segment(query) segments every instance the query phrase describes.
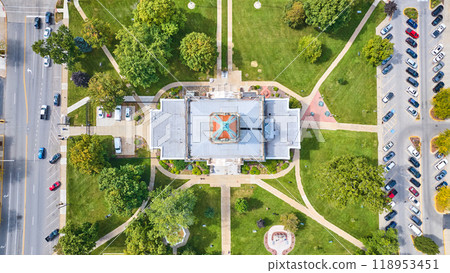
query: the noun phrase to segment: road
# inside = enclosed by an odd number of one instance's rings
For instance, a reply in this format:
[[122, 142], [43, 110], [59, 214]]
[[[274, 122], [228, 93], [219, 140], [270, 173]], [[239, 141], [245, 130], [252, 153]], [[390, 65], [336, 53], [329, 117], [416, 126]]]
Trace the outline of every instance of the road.
[[[3, 193], [2, 219], [0, 227], [0, 254], [49, 254], [53, 253], [52, 246], [57, 242], [47, 243], [44, 239], [50, 232], [59, 227], [59, 212], [57, 206], [59, 202], [59, 192], [51, 192], [47, 189], [51, 184], [59, 179], [59, 164], [51, 165], [48, 161], [53, 154], [59, 151], [59, 143], [57, 137], [59, 133], [58, 125], [60, 118], [59, 109], [53, 106], [53, 94], [60, 91], [61, 66], [52, 64], [51, 68], [44, 68], [42, 59], [32, 51], [31, 46], [34, 42], [43, 37], [45, 11], [53, 11], [56, 1], [29, 1], [3, 0], [8, 18], [7, 65], [7, 76], [4, 82], [3, 111], [2, 116], [7, 122], [2, 128], [6, 137], [5, 157], [14, 162], [5, 162]], [[50, 105], [50, 120], [39, 120], [39, 109], [42, 104]], [[33, 28], [33, 18], [38, 15], [42, 17], [42, 25], [40, 31]], [[45, 147], [47, 151], [47, 157], [44, 161], [37, 158], [38, 147]]]
[[[443, 40], [450, 36], [447, 29], [438, 39], [432, 38], [430, 34], [434, 28], [431, 24], [433, 18], [427, 2], [421, 1], [410, 1], [406, 3], [401, 1], [397, 3], [399, 9], [390, 22], [393, 26], [393, 30], [394, 56], [391, 62], [395, 68], [387, 75], [379, 74], [382, 84], [381, 89], [382, 97], [391, 90], [395, 95], [392, 100], [382, 106], [382, 115], [391, 110], [395, 112], [394, 117], [388, 122], [383, 124], [382, 133], [383, 143], [380, 143], [380, 150], [388, 141], [394, 141], [394, 146], [391, 150], [397, 154], [393, 159], [397, 164], [386, 176], [386, 182], [392, 179], [396, 179], [398, 193], [393, 200], [397, 203], [394, 208], [399, 213], [393, 220], [398, 223], [400, 254], [422, 254], [415, 250], [411, 238], [412, 233], [408, 227], [412, 213], [408, 208], [412, 205], [407, 198], [411, 195], [407, 189], [412, 185], [409, 181], [412, 176], [407, 169], [411, 164], [408, 160], [410, 155], [406, 148], [412, 143], [408, 140], [410, 136], [420, 136], [422, 145], [419, 171], [423, 174], [419, 181], [422, 185], [419, 189], [420, 212], [423, 223], [421, 228], [425, 236], [431, 237], [439, 246], [443, 254], [443, 216], [437, 213], [434, 208], [434, 196], [436, 192], [434, 188], [438, 183], [433, 179], [437, 172], [434, 168], [436, 160], [430, 149], [430, 140], [444, 130], [450, 127], [449, 121], [439, 122], [432, 119], [429, 114], [431, 107], [431, 99], [435, 94], [431, 91], [435, 84], [431, 80], [434, 75], [432, 71], [433, 65], [432, 61], [433, 57], [430, 52], [438, 43], [446, 44]], [[407, 47], [411, 48], [404, 40], [409, 36], [405, 33], [407, 17], [402, 14], [403, 9], [407, 7], [414, 7], [418, 9], [419, 13], [417, 33], [419, 32], [418, 47], [413, 49], [418, 55], [416, 61], [418, 65], [419, 96], [414, 99], [420, 103], [418, 110], [421, 118], [417, 120], [405, 110], [409, 105], [408, 100], [411, 96], [406, 90], [409, 85], [405, 80], [409, 76], [405, 71], [408, 66], [405, 62], [406, 58], [411, 58], [406, 52]], [[447, 64], [443, 70], [446, 75], [450, 74], [450, 68]], [[379, 227], [384, 228], [388, 223], [382, 220]], [[450, 18], [444, 15], [444, 22]], [[444, 76], [444, 83], [448, 77], [448, 76]], [[380, 157], [380, 163], [385, 164]]]

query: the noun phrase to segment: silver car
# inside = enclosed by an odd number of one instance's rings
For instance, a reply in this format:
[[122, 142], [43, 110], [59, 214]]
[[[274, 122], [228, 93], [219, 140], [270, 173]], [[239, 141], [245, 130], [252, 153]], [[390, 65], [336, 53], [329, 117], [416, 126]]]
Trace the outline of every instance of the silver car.
[[46, 27], [44, 31], [44, 36], [43, 34], [44, 39], [46, 39], [50, 37], [52, 30], [50, 27]]
[[433, 72], [436, 73], [440, 71], [444, 66], [445, 65], [444, 62], [440, 61], [442, 62], [440, 62], [435, 66], [433, 68]]
[[394, 143], [391, 141], [390, 141], [383, 147], [383, 151], [386, 152], [394, 146]]
[[385, 35], [386, 34], [391, 30], [392, 30], [393, 26], [390, 24], [387, 25], [380, 31], [381, 35]]
[[411, 205], [409, 208], [412, 212], [419, 216], [421, 214], [420, 210], [416, 207]]
[[441, 52], [433, 59], [433, 63], [436, 63], [441, 61], [445, 56], [445, 52]]
[[413, 59], [408, 58], [405, 62], [410, 66], [415, 69], [417, 69], [418, 66], [417, 63], [412, 60]]
[[407, 110], [413, 117], [417, 117], [418, 113], [413, 107], [409, 106], [408, 106]]
[[44, 67], [48, 67], [50, 66], [50, 62], [51, 60], [49, 56], [48, 55], [44, 57], [43, 60]]

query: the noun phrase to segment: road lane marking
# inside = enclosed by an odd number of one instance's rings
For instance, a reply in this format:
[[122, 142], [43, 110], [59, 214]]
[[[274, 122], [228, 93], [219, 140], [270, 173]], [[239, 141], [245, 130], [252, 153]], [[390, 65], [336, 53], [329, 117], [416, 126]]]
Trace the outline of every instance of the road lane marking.
[[25, 182], [24, 191], [24, 207], [23, 226], [22, 245], [22, 255], [24, 255], [25, 234], [26, 220], [26, 204], [27, 198], [26, 200], [27, 192], [27, 159], [28, 141], [28, 135], [26, 135], [25, 154], [25, 167], [24, 178]]
[[45, 227], [47, 228], [53, 224], [57, 219], [58, 221], [58, 218], [56, 218]]
[[[47, 207], [47, 209], [57, 201], [57, 198], [55, 198], [54, 201], [51, 202]], [[49, 196], [52, 197], [52, 195]], [[47, 197], [47, 199], [48, 199], [48, 198]]]

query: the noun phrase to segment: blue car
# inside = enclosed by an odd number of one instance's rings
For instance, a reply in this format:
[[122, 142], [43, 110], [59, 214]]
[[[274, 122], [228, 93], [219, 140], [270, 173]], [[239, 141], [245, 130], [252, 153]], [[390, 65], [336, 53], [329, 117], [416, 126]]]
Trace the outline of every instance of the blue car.
[[390, 111], [382, 118], [383, 122], [387, 122], [388, 121], [393, 117], [394, 113], [393, 111]]
[[442, 180], [445, 176], [446, 176], [447, 172], [446, 170], [442, 170], [439, 174], [435, 176], [435, 179], [438, 181]]
[[393, 69], [393, 65], [391, 64], [387, 65], [382, 71], [382, 74], [386, 75], [388, 73]]
[[410, 55], [411, 57], [415, 59], [417, 58], [417, 54], [412, 50], [409, 48], [407, 48], [406, 51], [406, 53]]
[[397, 224], [395, 221], [392, 221], [385, 229], [386, 231], [390, 229], [391, 228], [396, 228]]
[[407, 80], [407, 82], [414, 86], [414, 87], [418, 87], [419, 85], [419, 83], [417, 81], [410, 77], [408, 77]]
[[43, 147], [42, 146], [39, 150], [38, 154], [38, 158], [40, 159], [44, 159], [45, 157], [45, 148]]
[[410, 19], [409, 18], [406, 22], [408, 25], [415, 29], [416, 29], [418, 25], [417, 24], [414, 20]]
[[413, 167], [409, 167], [408, 170], [415, 178], [419, 179], [421, 176], [420, 172], [416, 169]]
[[386, 191], [388, 191], [392, 189], [396, 184], [396, 180], [391, 180], [384, 186], [386, 187], [384, 187]]
[[419, 107], [419, 103], [412, 98], [410, 98], [409, 97], [408, 102], [416, 108]]
[[384, 157], [383, 156], [383, 161], [386, 162], [387, 162], [392, 159], [395, 155], [395, 152], [391, 151]]

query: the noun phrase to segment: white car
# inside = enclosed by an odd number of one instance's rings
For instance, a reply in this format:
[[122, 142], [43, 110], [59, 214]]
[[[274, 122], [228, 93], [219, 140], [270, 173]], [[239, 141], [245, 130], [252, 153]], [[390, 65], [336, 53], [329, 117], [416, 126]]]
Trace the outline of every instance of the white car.
[[416, 206], [418, 207], [420, 206], [420, 202], [418, 201], [417, 200], [414, 196], [410, 195], [412, 196], [409, 196], [409, 200]]
[[409, 145], [407, 149], [409, 153], [417, 159], [420, 159], [420, 153], [411, 145]]
[[103, 108], [101, 107], [99, 107], [98, 110], [98, 118], [102, 119], [103, 118], [104, 118]]
[[408, 93], [415, 97], [419, 96], [418, 95], [418, 94], [417, 90], [411, 87], [408, 87], [406, 90]]
[[409, 229], [410, 229], [414, 232], [416, 236], [421, 236], [423, 234], [421, 230], [419, 228], [412, 224], [408, 224]]
[[118, 105], [117, 107], [116, 105], [115, 112], [115, 120], [117, 121], [121, 121], [121, 116], [122, 106]]
[[408, 106], [406, 110], [408, 111], [406, 112], [409, 112], [413, 117], [417, 117], [418, 113], [413, 107], [409, 106]]
[[433, 59], [433, 63], [436, 63], [441, 61], [445, 56], [445, 52], [441, 52]]
[[431, 52], [432, 55], [437, 55], [442, 50], [444, 46], [442, 44], [438, 44]]
[[439, 36], [446, 28], [445, 24], [442, 24], [440, 25], [434, 30], [433, 31], [431, 34], [432, 37], [435, 38]]
[[44, 39], [46, 39], [50, 37], [52, 30], [50, 27], [46, 27], [44, 31], [44, 36], [43, 34]]
[[409, 58], [405, 61], [409, 66], [410, 66], [415, 69], [417, 69], [418, 66], [416, 62]]
[[393, 207], [397, 204], [393, 201], [392, 201], [388, 204], [391, 208], [395, 208]]
[[383, 147], [383, 151], [386, 152], [394, 146], [394, 143], [391, 141], [390, 141]]
[[444, 158], [445, 159], [440, 160], [435, 166], [435, 167], [438, 171], [442, 169], [447, 165], [448, 161], [448, 160]]
[[51, 60], [49, 56], [48, 55], [44, 57], [43, 60], [44, 67], [48, 67], [50, 66], [50, 62]]
[[385, 26], [380, 32], [381, 35], [384, 35], [388, 33], [393, 27], [391, 24], [389, 24]]
[[126, 121], [131, 121], [131, 108], [129, 107], [126, 108], [125, 117]]
[[389, 172], [390, 170], [396, 166], [396, 163], [392, 161], [390, 162], [384, 167], [385, 171]]
[[409, 208], [412, 212], [419, 216], [421, 213], [419, 209], [414, 206], [411, 205]]

